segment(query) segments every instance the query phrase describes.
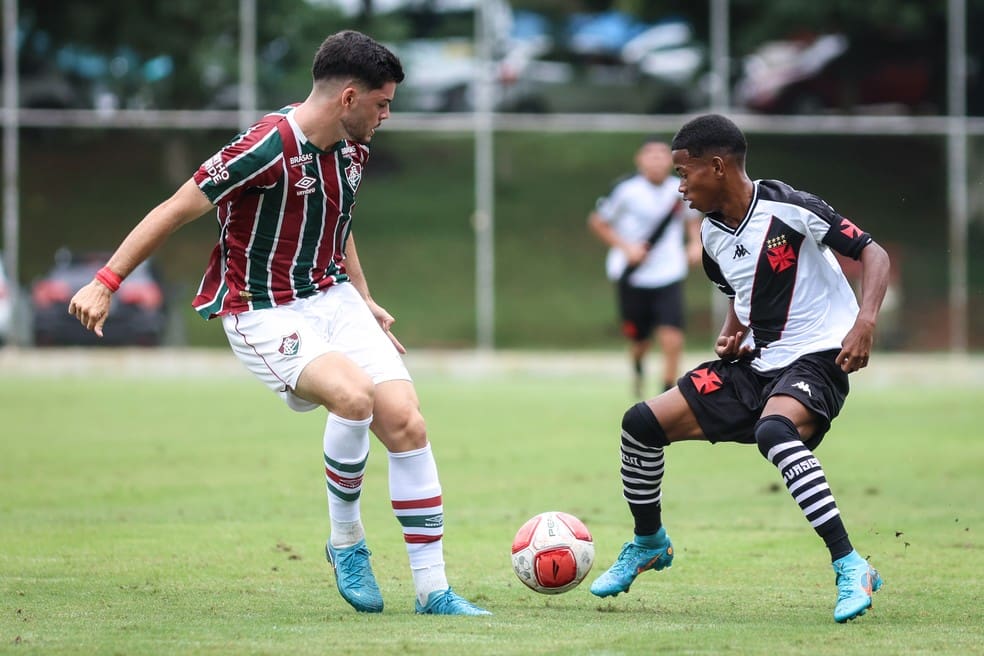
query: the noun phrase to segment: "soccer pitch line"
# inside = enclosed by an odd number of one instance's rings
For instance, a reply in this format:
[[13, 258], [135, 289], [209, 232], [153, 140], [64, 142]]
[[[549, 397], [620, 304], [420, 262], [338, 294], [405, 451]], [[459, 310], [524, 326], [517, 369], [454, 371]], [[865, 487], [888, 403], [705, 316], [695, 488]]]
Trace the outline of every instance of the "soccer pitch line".
[[[0, 350], [0, 378], [49, 377], [79, 377], [170, 378], [193, 377], [218, 378], [249, 378], [248, 372], [228, 350], [219, 348], [89, 348], [39, 349], [7, 347]], [[416, 378], [440, 377], [453, 379], [589, 377], [600, 380], [617, 380], [627, 377], [629, 372], [627, 357], [622, 351], [600, 351], [448, 350], [411, 348], [405, 359], [411, 374]], [[984, 386], [984, 354], [960, 355], [945, 353], [874, 353], [870, 367], [852, 375], [852, 381], [860, 385], [881, 387], [902, 386]], [[711, 351], [692, 350], [684, 354], [683, 367], [688, 368], [712, 357]], [[659, 355], [653, 354], [648, 367], [654, 372], [659, 363]]]

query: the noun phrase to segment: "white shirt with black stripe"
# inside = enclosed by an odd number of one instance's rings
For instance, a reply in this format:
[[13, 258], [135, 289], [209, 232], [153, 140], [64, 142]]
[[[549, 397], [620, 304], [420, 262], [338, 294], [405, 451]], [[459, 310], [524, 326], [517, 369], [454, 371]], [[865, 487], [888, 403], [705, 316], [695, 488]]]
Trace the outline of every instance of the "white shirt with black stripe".
[[856, 260], [872, 238], [814, 194], [797, 190], [778, 180], [756, 180], [750, 209], [739, 225], [733, 229], [712, 213], [702, 225], [704, 267], [708, 276], [725, 294], [734, 299], [734, 310], [740, 322], [750, 328], [742, 343], [759, 351], [751, 366], [760, 372], [783, 368], [805, 354], [841, 348], [843, 339], [854, 323], [859, 309], [854, 293], [831, 250]]

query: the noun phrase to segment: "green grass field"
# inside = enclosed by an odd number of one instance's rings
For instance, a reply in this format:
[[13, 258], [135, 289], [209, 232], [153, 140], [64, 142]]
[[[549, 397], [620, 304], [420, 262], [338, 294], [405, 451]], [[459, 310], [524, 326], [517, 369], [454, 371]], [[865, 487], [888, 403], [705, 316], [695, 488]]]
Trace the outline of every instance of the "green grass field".
[[588, 375], [523, 370], [482, 376], [418, 373], [418, 389], [443, 479], [448, 573], [456, 590], [496, 613], [490, 618], [416, 617], [404, 546], [387, 500], [385, 454], [374, 441], [363, 499], [364, 519], [386, 608], [382, 615], [357, 615], [338, 595], [322, 549], [328, 531], [320, 449], [323, 414], [294, 414], [246, 375], [68, 374], [27, 374], [7, 369], [0, 376], [0, 654], [597, 654], [984, 654], [984, 509], [984, 451], [980, 378], [951, 384], [861, 374], [845, 411], [818, 452], [856, 546], [887, 580], [870, 613], [847, 626], [832, 622], [835, 587], [825, 550], [787, 494], [777, 488], [778, 474], [751, 446], [678, 444], [667, 451], [664, 516], [678, 553], [672, 570], [642, 575], [628, 595], [599, 601], [583, 586], [561, 596], [540, 596], [526, 589], [511, 572], [509, 549], [514, 532], [528, 516], [551, 508], [575, 513], [592, 529], [598, 555], [589, 582], [609, 565], [631, 529], [618, 478], [618, 422], [629, 402], [627, 380], [610, 372]]

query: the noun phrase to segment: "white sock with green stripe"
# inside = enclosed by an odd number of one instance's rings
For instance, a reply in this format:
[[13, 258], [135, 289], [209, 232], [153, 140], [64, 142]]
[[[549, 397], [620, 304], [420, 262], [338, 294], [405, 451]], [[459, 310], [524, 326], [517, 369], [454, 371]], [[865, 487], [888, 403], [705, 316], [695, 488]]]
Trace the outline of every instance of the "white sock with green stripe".
[[443, 516], [442, 493], [435, 461], [429, 444], [421, 449], [398, 453], [389, 453], [389, 476], [390, 492], [394, 513], [402, 527], [417, 596], [421, 603], [425, 603], [430, 592], [449, 588], [444, 567], [443, 546]]
[[351, 420], [329, 413], [324, 434], [324, 454], [328, 507], [331, 525], [330, 541], [333, 547], [340, 548], [352, 546], [365, 536], [361, 520], [360, 497], [369, 449], [369, 427], [372, 417], [361, 420]]

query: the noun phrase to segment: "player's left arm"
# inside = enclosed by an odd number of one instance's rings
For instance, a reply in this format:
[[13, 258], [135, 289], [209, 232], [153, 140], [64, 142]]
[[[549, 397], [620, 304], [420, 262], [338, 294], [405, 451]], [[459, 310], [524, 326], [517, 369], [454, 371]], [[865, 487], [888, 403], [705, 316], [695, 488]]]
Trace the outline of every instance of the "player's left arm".
[[373, 315], [383, 330], [400, 353], [405, 354], [406, 349], [390, 330], [396, 319], [372, 298], [357, 252], [354, 235], [350, 232], [346, 245], [345, 269], [352, 283], [363, 297]]
[[890, 268], [890, 259], [885, 249], [872, 240], [864, 246], [859, 258], [862, 265], [861, 296], [860, 308], [854, 324], [842, 341], [842, 348], [837, 357], [837, 362], [844, 371], [849, 373], [867, 366], [872, 348], [877, 317], [887, 290]]
[[703, 214], [685, 214], [685, 222], [687, 238], [687, 257], [689, 265], [693, 267], [701, 264], [703, 249], [701, 237], [701, 225], [703, 218]]

